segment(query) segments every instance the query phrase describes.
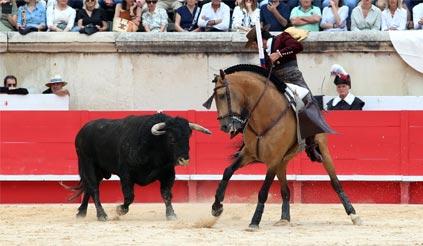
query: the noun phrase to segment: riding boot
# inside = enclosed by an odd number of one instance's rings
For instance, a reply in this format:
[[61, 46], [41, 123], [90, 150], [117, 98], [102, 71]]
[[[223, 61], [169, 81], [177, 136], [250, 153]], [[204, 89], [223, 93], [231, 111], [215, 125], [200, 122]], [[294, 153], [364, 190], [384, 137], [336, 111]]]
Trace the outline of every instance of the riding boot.
[[310, 93], [303, 99], [305, 104], [304, 108], [299, 111], [298, 114], [300, 124], [300, 128], [301, 136], [304, 139], [317, 134], [322, 133], [335, 133], [326, 122], [321, 113], [320, 109], [317, 104], [312, 97]]
[[319, 147], [314, 140], [315, 135], [310, 137], [307, 137], [305, 141], [306, 144], [305, 151], [310, 160], [314, 162], [323, 162], [323, 158], [320, 150]]

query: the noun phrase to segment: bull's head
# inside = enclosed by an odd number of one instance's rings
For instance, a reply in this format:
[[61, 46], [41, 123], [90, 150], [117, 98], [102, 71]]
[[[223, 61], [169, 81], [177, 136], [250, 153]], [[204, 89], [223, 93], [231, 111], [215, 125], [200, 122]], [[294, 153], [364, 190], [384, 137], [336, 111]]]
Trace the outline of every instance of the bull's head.
[[172, 157], [177, 162], [175, 163], [184, 166], [189, 165], [189, 139], [191, 135], [192, 130], [196, 130], [202, 132], [206, 134], [211, 134], [211, 131], [200, 125], [199, 124], [191, 123], [186, 120], [182, 118], [177, 117], [166, 121], [158, 123], [152, 126], [151, 131], [152, 134], [157, 136], [164, 135], [166, 139], [165, 143], [168, 150], [172, 153]]

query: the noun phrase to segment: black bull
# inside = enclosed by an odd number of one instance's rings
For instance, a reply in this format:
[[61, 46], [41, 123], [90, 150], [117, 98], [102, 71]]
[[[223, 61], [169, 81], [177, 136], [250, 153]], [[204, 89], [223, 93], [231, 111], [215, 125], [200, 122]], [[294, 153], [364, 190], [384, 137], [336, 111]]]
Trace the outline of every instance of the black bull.
[[161, 195], [166, 206], [166, 219], [172, 219], [176, 218], [171, 202], [172, 196], [172, 189], [175, 179], [175, 164], [187, 165], [189, 158], [189, 139], [193, 130], [198, 130], [204, 133], [211, 134], [209, 130], [199, 125], [190, 123], [185, 119], [177, 117], [173, 118], [164, 114], [157, 114], [148, 116], [130, 116], [126, 118], [117, 120], [101, 119], [92, 121], [83, 126], [76, 137], [75, 144], [78, 157], [79, 174], [81, 179], [79, 185], [75, 187], [67, 187], [73, 189], [76, 193], [69, 199], [74, 199], [83, 193], [83, 198], [76, 217], [86, 217], [88, 202], [92, 196], [97, 212], [97, 220], [107, 220], [107, 215], [102, 207], [99, 197], [99, 185], [103, 178], [109, 179], [113, 173], [120, 178], [121, 186], [125, 202], [117, 207], [117, 214], [122, 215], [127, 213], [130, 205], [134, 199], [134, 184], [144, 186], [158, 180], [160, 184]]

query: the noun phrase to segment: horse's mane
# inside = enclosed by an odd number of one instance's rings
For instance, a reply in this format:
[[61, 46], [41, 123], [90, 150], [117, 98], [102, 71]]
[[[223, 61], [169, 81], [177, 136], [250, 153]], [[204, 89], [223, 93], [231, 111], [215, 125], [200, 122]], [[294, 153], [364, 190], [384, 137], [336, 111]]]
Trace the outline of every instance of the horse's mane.
[[[236, 72], [240, 72], [244, 71], [251, 72], [258, 74], [266, 78], [269, 76], [269, 71], [266, 69], [262, 67], [256, 65], [248, 64], [240, 64], [229, 67], [223, 71], [227, 74], [231, 74]], [[271, 74], [270, 77], [270, 82], [271, 80], [276, 87], [277, 87], [280, 92], [284, 92], [286, 88], [286, 84], [273, 74]]]

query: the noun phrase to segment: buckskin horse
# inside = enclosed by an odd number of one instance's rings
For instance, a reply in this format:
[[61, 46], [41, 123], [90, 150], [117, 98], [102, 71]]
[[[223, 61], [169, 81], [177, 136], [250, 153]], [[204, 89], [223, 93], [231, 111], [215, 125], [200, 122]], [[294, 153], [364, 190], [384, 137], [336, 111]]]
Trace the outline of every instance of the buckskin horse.
[[[241, 64], [229, 68], [224, 71], [220, 70], [220, 75], [216, 75], [214, 80], [215, 86], [213, 95], [203, 105], [209, 109], [214, 98], [221, 130], [233, 136], [243, 130], [243, 145], [235, 155], [234, 160], [226, 169], [216, 191], [215, 200], [212, 206], [212, 216], [219, 217], [223, 211], [223, 203], [226, 187], [231, 177], [236, 170], [253, 162], [261, 162], [267, 164], [267, 172], [263, 183], [258, 195], [258, 202], [249, 227], [254, 230], [258, 229], [270, 187], [276, 175], [281, 184], [282, 208], [281, 218], [276, 224], [284, 225], [290, 221], [290, 192], [286, 176], [287, 163], [299, 152], [297, 137], [297, 123], [295, 114], [287, 100], [280, 92], [285, 90], [286, 84], [280, 81], [266, 70], [258, 66]], [[360, 224], [361, 220], [344, 191], [337, 177], [331, 156], [328, 149], [326, 134], [318, 134], [315, 139], [323, 158], [323, 165], [330, 178], [331, 184], [339, 197], [347, 213], [354, 224]]]

